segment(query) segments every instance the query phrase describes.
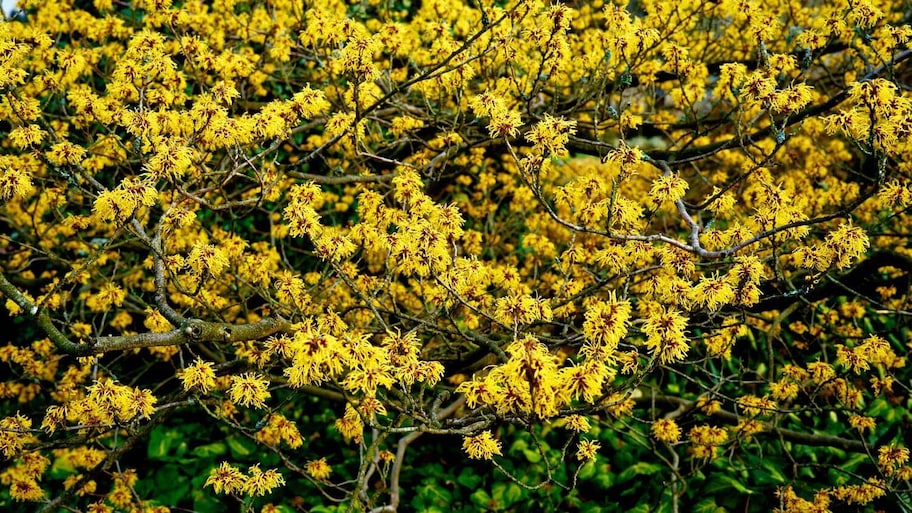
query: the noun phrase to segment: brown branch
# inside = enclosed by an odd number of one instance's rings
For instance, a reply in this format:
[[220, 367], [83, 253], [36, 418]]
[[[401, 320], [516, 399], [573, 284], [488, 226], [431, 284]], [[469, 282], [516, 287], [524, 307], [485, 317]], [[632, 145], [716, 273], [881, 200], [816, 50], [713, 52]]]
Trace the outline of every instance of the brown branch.
[[[708, 158], [724, 150], [743, 146], [766, 138], [773, 134], [768, 128], [761, 128], [750, 134], [735, 136], [728, 139], [683, 151], [655, 150], [647, 153], [650, 158], [659, 161], [667, 161], [668, 165], [675, 166]], [[810, 117], [828, 112], [848, 98], [848, 87], [835, 94], [823, 103], [809, 107], [786, 120], [781, 129], [786, 129]], [[578, 137], [571, 137], [567, 145], [568, 150], [578, 153], [602, 156], [605, 152], [615, 150], [614, 145], [596, 140], [590, 140]], [[873, 79], [887, 71], [893, 66], [908, 60], [912, 57], [912, 49], [908, 49], [899, 53], [888, 63], [873, 70], [859, 80], [859, 82]]]
[[356, 183], [384, 182], [389, 181], [396, 177], [396, 173], [385, 174], [381, 175], [351, 175], [329, 176], [298, 172], [294, 171], [286, 173], [292, 177], [313, 182], [322, 185], [342, 185]]
[[[820, 434], [803, 432], [776, 426], [768, 422], [762, 422], [763, 432], [773, 434], [781, 437], [785, 440], [804, 445], [814, 446], [835, 447], [846, 451], [866, 453], [865, 445], [862, 441], [848, 439], [826, 434]], [[668, 404], [673, 406], [682, 407], [686, 410], [693, 410], [695, 402], [676, 396], [642, 394], [637, 400], [641, 402], [646, 401], [653, 401]], [[727, 422], [737, 423], [745, 418], [735, 413], [724, 410], [720, 410], [712, 415]]]
[[225, 343], [248, 341], [261, 339], [290, 329], [291, 323], [285, 319], [269, 317], [250, 324], [236, 324], [204, 321], [197, 319], [187, 319], [176, 329], [162, 333], [144, 333], [129, 335], [96, 337], [86, 343], [74, 342], [56, 327], [46, 310], [40, 309], [10, 282], [3, 273], [0, 273], [0, 291], [20, 307], [28, 315], [35, 318], [36, 322], [60, 351], [77, 356], [88, 356], [107, 352], [150, 347], [212, 342]]
[[163, 245], [161, 237], [161, 224], [156, 229], [156, 233], [154, 238], [150, 238], [138, 220], [134, 218], [132, 224], [141, 240], [146, 243], [152, 253], [155, 290], [155, 301], [159, 311], [165, 319], [169, 321], [172, 325], [178, 326], [185, 321], [184, 317], [170, 306], [167, 300], [166, 288], [166, 283]]
[[[422, 436], [423, 432], [419, 431], [408, 434], [400, 439], [397, 445], [396, 457], [394, 461], [390, 479], [391, 483], [390, 490], [391, 488], [390, 504], [375, 510], [378, 512], [396, 512], [401, 500], [400, 478], [402, 466], [405, 458], [405, 453], [409, 445], [417, 439]], [[436, 413], [436, 418], [442, 420], [454, 414], [465, 403], [465, 398], [463, 395], [445, 408]]]

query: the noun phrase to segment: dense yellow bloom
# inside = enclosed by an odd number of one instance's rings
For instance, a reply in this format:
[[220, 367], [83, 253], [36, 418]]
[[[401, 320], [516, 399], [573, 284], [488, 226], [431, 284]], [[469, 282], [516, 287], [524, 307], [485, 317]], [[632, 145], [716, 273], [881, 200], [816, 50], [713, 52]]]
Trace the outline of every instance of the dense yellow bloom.
[[667, 174], [654, 181], [649, 193], [651, 199], [654, 205], [658, 206], [668, 202], [673, 202], [682, 198], [689, 187], [688, 183], [677, 174]]
[[228, 393], [232, 403], [244, 406], [252, 406], [256, 408], [264, 408], [266, 399], [270, 398], [269, 385], [269, 381], [258, 374], [254, 373], [245, 373], [240, 375], [231, 377], [231, 383]]
[[249, 496], [261, 496], [267, 494], [279, 486], [285, 484], [284, 477], [275, 470], [271, 469], [264, 471], [259, 468], [259, 463], [249, 468], [249, 473], [243, 485], [242, 491]]
[[188, 391], [192, 389], [197, 389], [204, 393], [216, 387], [215, 372], [212, 362], [203, 361], [202, 359], [198, 359], [188, 366], [179, 374], [184, 390]]
[[278, 413], [274, 413], [269, 416], [267, 424], [256, 433], [255, 437], [260, 442], [274, 447], [283, 442], [293, 449], [303, 446], [303, 439], [295, 422]]
[[501, 455], [501, 446], [500, 441], [494, 439], [490, 431], [484, 431], [479, 434], [474, 436], [465, 436], [463, 439], [463, 449], [470, 459], [481, 459], [486, 460], [490, 459], [495, 455]]
[[353, 408], [350, 404], [346, 404], [345, 412], [342, 417], [336, 420], [335, 425], [336, 429], [342, 434], [346, 441], [353, 441], [359, 444], [363, 439], [363, 422], [357, 410]]
[[6, 156], [0, 156], [0, 201], [22, 198], [28, 195], [32, 189], [31, 178], [30, 176], [17, 161]]
[[193, 247], [186, 259], [185, 263], [196, 276], [202, 276], [207, 274], [218, 278], [228, 267], [230, 263], [225, 250], [220, 247], [209, 244], [198, 242]]
[[108, 282], [98, 292], [89, 296], [86, 300], [86, 304], [93, 312], [103, 312], [111, 309], [116, 306], [122, 306], [126, 298], [127, 292], [113, 283]]
[[[13, 371], [0, 385], [5, 410], [26, 412], [0, 420], [0, 453], [11, 462], [0, 470], [11, 500], [39, 500], [69, 489], [94, 511], [142, 509], [136, 472], [116, 473], [112, 486], [77, 483], [157, 412], [156, 387], [133, 361], [144, 357], [176, 370], [185, 394], [207, 396], [180, 408], [215, 413], [319, 482], [333, 475], [325, 455], [301, 453], [305, 439], [327, 435], [301, 423], [327, 418], [300, 406], [342, 396], [346, 406], [328, 437], [356, 444], [339, 448], [382, 482], [393, 458], [387, 433], [475, 433], [483, 425], [562, 426], [570, 438], [595, 428], [596, 414], [646, 420], [657, 449], [685, 446], [696, 459], [713, 457], [733, 438], [732, 455], [766, 426], [759, 418], [812, 406], [819, 413], [868, 436], [890, 418], [907, 382], [902, 335], [888, 318], [909, 309], [906, 279], [912, 186], [909, 177], [912, 95], [902, 82], [912, 33], [902, 2], [641, 1], [633, 2], [462, 1], [180, 2], [165, 0], [62, 2], [19, 1], [27, 15], [0, 25], [0, 275], [8, 312], [32, 327], [12, 332], [0, 348], [0, 363]], [[857, 480], [803, 502], [788, 486], [779, 491], [782, 510], [827, 510], [831, 499], [862, 504], [912, 475], [905, 449], [888, 445], [870, 459], [886, 482]], [[283, 483], [282, 474], [255, 466], [244, 472], [224, 462], [205, 481], [218, 494], [262, 496]], [[645, 402], [646, 389], [693, 398], [697, 418], [732, 409], [740, 418], [727, 428], [695, 425], [665, 401]], [[502, 442], [486, 431], [462, 439], [469, 459], [500, 456]], [[244, 412], [242, 407], [266, 409], [271, 385], [291, 387], [273, 412]], [[366, 493], [372, 483], [344, 481], [334, 490], [347, 500]], [[579, 460], [594, 459], [599, 443], [583, 439], [575, 449]], [[73, 473], [41, 481], [49, 465]], [[834, 284], [849, 299], [830, 301]], [[622, 418], [612, 429], [638, 430]]]
[[865, 431], [863, 430], [873, 431], [876, 426], [876, 422], [874, 418], [865, 416], [855, 415], [851, 415], [848, 420], [849, 424], [852, 428], [856, 429], [860, 432]]
[[770, 383], [770, 393], [773, 399], [777, 401], [786, 401], [794, 399], [798, 395], [799, 389], [798, 384], [783, 380]]
[[747, 416], [752, 417], [771, 414], [776, 409], [776, 404], [768, 398], [750, 395], [746, 395], [739, 398], [737, 402], [739, 408], [742, 413]]
[[[614, 371], [598, 355], [597, 351], [592, 351], [581, 364], [560, 369], [560, 379], [563, 384], [563, 390], [566, 396], [576, 400], [581, 399], [587, 403], [592, 403], [601, 394], [604, 383], [614, 376]], [[611, 359], [609, 355], [604, 359]]]
[[320, 459], [308, 461], [305, 467], [306, 472], [315, 479], [322, 481], [327, 479], [332, 472], [332, 468], [328, 464], [325, 458], [320, 458]]
[[689, 450], [696, 458], [707, 458], [714, 457], [718, 452], [718, 448], [728, 441], [728, 433], [722, 428], [704, 425], [692, 427], [688, 434], [692, 445]]
[[849, 504], [867, 504], [877, 499], [886, 495], [885, 483], [881, 480], [876, 478], [869, 478], [866, 483], [859, 485], [850, 485], [837, 487], [832, 492], [833, 497]]
[[694, 288], [692, 292], [694, 302], [703, 306], [709, 310], [714, 311], [719, 309], [724, 306], [732, 303], [735, 299], [735, 291], [730, 282], [725, 278], [704, 276]]
[[881, 446], [878, 451], [878, 464], [885, 475], [893, 475], [897, 469], [906, 464], [909, 460], [910, 453], [909, 448], [892, 446]]
[[82, 147], [69, 142], [61, 142], [53, 145], [46, 155], [47, 159], [52, 163], [59, 166], [70, 165], [78, 165], [85, 156], [86, 150]]
[[661, 362], [665, 363], [682, 360], [687, 354], [689, 347], [685, 333], [687, 318], [683, 316], [675, 309], [662, 309], [647, 317], [642, 330], [647, 336], [646, 344], [653, 353], [657, 355]]
[[583, 461], [594, 459], [598, 451], [601, 447], [600, 443], [590, 440], [583, 440], [579, 442], [576, 455], [578, 460]]
[[585, 321], [583, 325], [583, 332], [589, 342], [605, 346], [606, 351], [610, 352], [614, 350], [622, 338], [626, 335], [628, 322], [631, 314], [631, 307], [628, 301], [618, 301], [613, 298], [608, 301], [600, 302], [590, 305], [585, 314]]
[[532, 143], [540, 151], [546, 154], [562, 155], [566, 152], [565, 148], [570, 136], [576, 132], [576, 122], [572, 120], [567, 120], [546, 115], [543, 120], [533, 126], [525, 136], [528, 141]]
[[585, 417], [581, 415], [572, 415], [567, 417], [565, 426], [566, 428], [579, 433], [588, 432], [590, 428], [589, 420]]
[[18, 455], [19, 451], [22, 450], [25, 444], [35, 442], [35, 437], [29, 431], [32, 425], [32, 421], [24, 416], [18, 414], [14, 416], [3, 418], [0, 422], [0, 452], [6, 458], [12, 458]]
[[808, 364], [807, 369], [810, 376], [813, 381], [818, 384], [823, 384], [833, 379], [836, 375], [835, 371], [832, 366], [824, 362], [818, 362], [820, 361]]
[[246, 478], [242, 472], [227, 462], [222, 462], [219, 467], [211, 470], [204, 486], [213, 486], [213, 490], [218, 494], [225, 493], [229, 494], [239, 492], [243, 490], [246, 482]]
[[21, 149], [38, 146], [43, 141], [47, 134], [39, 125], [32, 124], [26, 126], [18, 127], [10, 131], [8, 137], [12, 145], [17, 148]]
[[672, 443], [676, 442], [680, 438], [681, 430], [675, 421], [671, 419], [659, 419], [654, 422], [651, 427], [652, 435], [658, 440], [663, 442]]
[[44, 492], [38, 483], [34, 478], [26, 477], [18, 479], [12, 479], [10, 485], [10, 496], [17, 501], [41, 501], [44, 497]]
[[508, 326], [528, 324], [541, 319], [550, 320], [552, 316], [551, 309], [546, 302], [538, 300], [526, 295], [512, 295], [497, 299], [495, 313], [497, 320]]
[[93, 210], [100, 219], [111, 222], [120, 223], [127, 221], [140, 207], [153, 205], [157, 202], [154, 188], [135, 177], [128, 177], [116, 189], [102, 191], [95, 200]]

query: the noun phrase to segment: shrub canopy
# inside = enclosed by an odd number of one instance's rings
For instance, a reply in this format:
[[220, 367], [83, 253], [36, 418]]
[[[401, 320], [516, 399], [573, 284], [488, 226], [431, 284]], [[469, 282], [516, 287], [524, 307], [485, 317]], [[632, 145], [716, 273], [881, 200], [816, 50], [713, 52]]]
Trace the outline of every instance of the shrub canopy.
[[222, 511], [236, 501], [243, 510], [275, 511], [532, 509], [607, 511], [825, 511], [845, 505], [898, 511], [911, 509], [909, 454], [910, 238], [912, 107], [908, 2], [884, 0], [817, 2], [706, 1], [374, 0], [60, 1], [26, 0], [20, 17], [0, 24], [0, 283], [7, 327], [0, 343], [0, 507], [5, 510], [138, 511]]

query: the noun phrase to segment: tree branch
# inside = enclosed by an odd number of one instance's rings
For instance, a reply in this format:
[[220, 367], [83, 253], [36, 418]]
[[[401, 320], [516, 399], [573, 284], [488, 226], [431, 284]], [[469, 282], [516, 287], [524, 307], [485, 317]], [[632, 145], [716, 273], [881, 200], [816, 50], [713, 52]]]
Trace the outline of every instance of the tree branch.
[[143, 333], [130, 335], [95, 337], [87, 343], [74, 342], [56, 327], [46, 310], [40, 309], [10, 282], [3, 273], [0, 273], [0, 291], [36, 320], [38, 325], [62, 352], [78, 356], [88, 356], [107, 352], [158, 346], [180, 345], [192, 342], [201, 343], [211, 342], [228, 343], [262, 339], [276, 333], [290, 330], [291, 322], [277, 317], [269, 317], [250, 324], [236, 324], [189, 319], [185, 320], [177, 329], [162, 333]]
[[[763, 432], [780, 436], [786, 440], [804, 445], [815, 446], [834, 447], [853, 452], [866, 453], [865, 445], [862, 441], [843, 438], [831, 435], [810, 433], [793, 430], [776, 426], [768, 422], [762, 422]], [[694, 409], [694, 401], [674, 396], [642, 394], [637, 401], [654, 401], [684, 408], [686, 410]], [[712, 415], [728, 422], [736, 423], [744, 419], [737, 413], [721, 410]]]

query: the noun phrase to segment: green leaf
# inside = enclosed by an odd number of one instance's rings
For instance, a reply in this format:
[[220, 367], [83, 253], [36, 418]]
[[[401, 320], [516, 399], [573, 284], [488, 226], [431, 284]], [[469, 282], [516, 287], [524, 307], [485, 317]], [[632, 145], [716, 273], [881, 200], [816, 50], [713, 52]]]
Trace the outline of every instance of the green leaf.
[[598, 470], [593, 480], [599, 488], [604, 489], [612, 488], [618, 480], [617, 474], [613, 473], [608, 465], [604, 465], [601, 469]]
[[472, 489], [476, 489], [483, 479], [478, 473], [474, 472], [468, 468], [463, 468], [456, 480], [459, 484], [467, 488]]
[[49, 472], [49, 476], [54, 479], [64, 479], [72, 474], [76, 473], [76, 469], [68, 458], [55, 458]]
[[764, 461], [760, 464], [763, 468], [769, 474], [770, 478], [770, 482], [782, 484], [788, 481], [788, 480], [782, 472], [782, 469], [779, 468], [780, 463], [775, 462], [768, 460], [762, 460]]
[[746, 487], [745, 485], [738, 480], [728, 475], [722, 474], [716, 474], [712, 476], [704, 489], [707, 494], [716, 495], [720, 495], [720, 492], [727, 492], [733, 489], [743, 494], [753, 494], [754, 492]]
[[[654, 513], [672, 513], [672, 504], [670, 496], [670, 489], [669, 493], [665, 493], [668, 497], [661, 501], [659, 503], [656, 508], [651, 510]], [[651, 504], [647, 499], [647, 505]]]
[[154, 491], [155, 499], [166, 505], [175, 505], [189, 496], [190, 488], [187, 478], [181, 474], [180, 469], [177, 465], [169, 464], [158, 469], [154, 475], [154, 480], [155, 486]]
[[508, 507], [521, 499], [523, 494], [522, 489], [517, 484], [512, 482], [508, 483], [496, 483], [492, 488], [491, 494], [494, 500], [498, 503], [499, 507], [505, 508]]
[[245, 458], [255, 453], [256, 452], [256, 448], [255, 444], [247, 439], [233, 436], [226, 439], [226, 442], [230, 450], [232, 457], [237, 458]]
[[488, 510], [496, 507], [496, 503], [486, 490], [480, 489], [470, 495], [470, 500], [475, 504], [486, 510]]
[[639, 462], [627, 468], [621, 472], [617, 479], [617, 483], [623, 483], [639, 475], [651, 475], [662, 471], [663, 466], [659, 464], [643, 462]]
[[418, 487], [417, 494], [423, 501], [425, 507], [429, 507], [435, 505], [445, 506], [450, 504], [454, 500], [450, 491], [440, 486], [439, 482], [435, 480], [426, 480], [423, 484]]
[[525, 449], [522, 451], [527, 461], [534, 464], [540, 462], [542, 458], [541, 454], [536, 450], [529, 449]]
[[179, 445], [184, 442], [184, 436], [177, 430], [163, 426], [158, 426], [151, 431], [147, 451], [147, 455], [149, 459], [156, 460], [167, 460], [170, 452]]
[[601, 513], [615, 510], [606, 508], [601, 505], [594, 503], [594, 501], [588, 501], [583, 503], [580, 509], [580, 513]]
[[311, 508], [309, 510], [310, 513], [337, 513], [342, 510], [342, 506], [329, 506], [319, 505]]
[[592, 478], [596, 473], [596, 463], [594, 459], [586, 462], [580, 470], [578, 477], [581, 480], [587, 480]]
[[873, 417], [880, 417], [892, 410], [892, 406], [883, 398], [878, 398], [873, 401], [868, 409], [867, 414]]
[[697, 503], [691, 511], [694, 513], [726, 513], [726, 510], [718, 505], [713, 498], [706, 498], [701, 501]]
[[193, 455], [202, 458], [212, 459], [213, 457], [224, 455], [227, 451], [227, 447], [225, 443], [221, 442], [216, 442], [196, 447], [191, 451]]

